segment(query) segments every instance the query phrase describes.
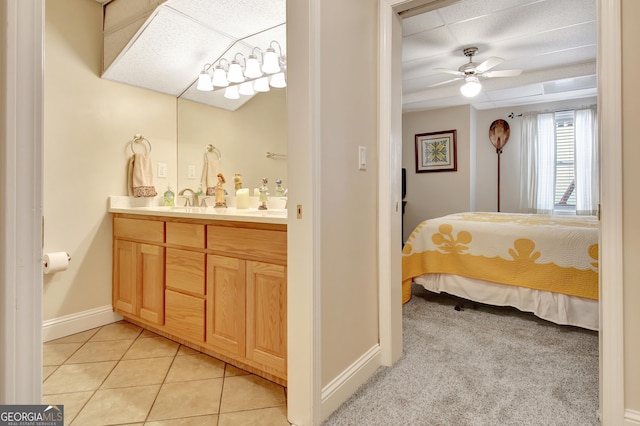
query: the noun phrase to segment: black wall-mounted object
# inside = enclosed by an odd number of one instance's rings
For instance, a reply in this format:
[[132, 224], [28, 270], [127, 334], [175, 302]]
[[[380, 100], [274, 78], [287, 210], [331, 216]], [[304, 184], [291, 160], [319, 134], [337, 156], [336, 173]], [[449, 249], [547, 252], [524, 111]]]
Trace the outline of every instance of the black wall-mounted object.
[[403, 200], [406, 196], [406, 168], [402, 168], [402, 198]]

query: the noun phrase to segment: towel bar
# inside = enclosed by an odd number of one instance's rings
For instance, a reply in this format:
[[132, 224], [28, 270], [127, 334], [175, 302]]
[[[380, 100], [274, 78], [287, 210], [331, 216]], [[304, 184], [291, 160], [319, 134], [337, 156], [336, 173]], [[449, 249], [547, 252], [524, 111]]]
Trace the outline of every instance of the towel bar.
[[275, 159], [285, 159], [287, 158], [287, 154], [281, 154], [269, 152], [266, 152], [266, 158]]
[[[131, 150], [133, 154], [137, 154], [136, 153], [134, 149], [134, 143], [142, 143], [146, 142], [149, 148], [148, 153], [151, 153], [152, 148], [150, 142], [140, 134], [136, 134], [130, 142], [129, 142]], [[145, 149], [146, 151], [146, 146]]]

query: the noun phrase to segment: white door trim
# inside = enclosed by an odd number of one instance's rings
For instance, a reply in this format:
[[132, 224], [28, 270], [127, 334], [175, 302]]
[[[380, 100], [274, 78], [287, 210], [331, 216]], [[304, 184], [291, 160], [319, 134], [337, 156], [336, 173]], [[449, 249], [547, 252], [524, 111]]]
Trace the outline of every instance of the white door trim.
[[3, 3], [0, 14], [8, 22], [1, 37], [5, 43], [6, 53], [4, 68], [0, 73], [3, 77], [1, 118], [5, 143], [0, 152], [0, 192], [0, 233], [3, 237], [0, 249], [0, 345], [0, 404], [40, 404], [42, 396], [42, 216], [43, 112], [44, 0], [8, 0]]

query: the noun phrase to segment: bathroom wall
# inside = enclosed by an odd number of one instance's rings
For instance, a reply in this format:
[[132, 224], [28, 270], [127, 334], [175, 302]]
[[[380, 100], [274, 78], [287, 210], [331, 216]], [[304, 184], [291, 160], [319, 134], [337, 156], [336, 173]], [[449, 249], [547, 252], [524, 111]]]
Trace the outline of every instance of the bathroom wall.
[[138, 132], [151, 142], [155, 174], [158, 161], [169, 164], [167, 179], [156, 179], [156, 187], [160, 193], [168, 184], [176, 186], [176, 99], [170, 96], [100, 79], [102, 34], [101, 30], [102, 8], [99, 2], [86, 0], [46, 0], [45, 44], [44, 173], [44, 252], [69, 251], [72, 259], [67, 271], [44, 276], [43, 315], [46, 339], [47, 320], [70, 320], [88, 311], [108, 320], [111, 309], [111, 219], [107, 211], [108, 195], [126, 195], [126, 165], [131, 153], [128, 142]]
[[[178, 100], [178, 185], [179, 191], [187, 187], [197, 191], [201, 176], [205, 149], [207, 145], [212, 144], [221, 151], [220, 171], [224, 174], [227, 183], [226, 188], [229, 194], [234, 194], [233, 177], [236, 172], [243, 175], [243, 185], [246, 189], [259, 187], [261, 178], [268, 177], [270, 194], [275, 196], [275, 179], [282, 178], [284, 188], [288, 186], [286, 157], [266, 158], [266, 152], [287, 154], [287, 126], [286, 89], [273, 89], [268, 92], [256, 95], [236, 111], [229, 111], [182, 99]], [[188, 173], [188, 165], [194, 165], [196, 172], [195, 179], [190, 179]]]

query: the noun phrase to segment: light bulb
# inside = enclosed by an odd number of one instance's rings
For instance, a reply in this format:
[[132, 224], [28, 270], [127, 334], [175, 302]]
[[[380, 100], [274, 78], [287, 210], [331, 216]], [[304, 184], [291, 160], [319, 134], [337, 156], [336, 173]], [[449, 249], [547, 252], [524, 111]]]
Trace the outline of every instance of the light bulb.
[[242, 73], [242, 69], [239, 63], [234, 60], [235, 61], [232, 61], [229, 67], [228, 77], [227, 77], [229, 82], [234, 83], [239, 83], [244, 81], [245, 79]]
[[256, 80], [255, 79], [254, 86], [254, 90], [257, 92], [266, 92], [270, 91], [269, 83], [267, 77], [263, 77]]
[[285, 74], [282, 72], [279, 73], [275, 74], [271, 77], [271, 80], [270, 85], [275, 88], [282, 88], [286, 87]]
[[217, 87], [226, 87], [230, 84], [229, 83], [227, 79], [225, 70], [219, 65], [217, 65], [214, 70], [212, 84]]
[[255, 94], [251, 81], [247, 81], [240, 84], [239, 90], [239, 94], [244, 95], [248, 95], [250, 96]]
[[264, 60], [262, 68], [262, 71], [268, 74], [276, 73], [280, 71], [279, 61], [274, 49], [270, 47], [266, 51], [264, 55]]
[[246, 66], [245, 75], [248, 78], [252, 79], [257, 78], [262, 76], [262, 73], [260, 69], [260, 63], [255, 55], [250, 55], [246, 62]]
[[224, 97], [228, 99], [239, 99], [239, 97], [238, 86], [230, 86], [225, 89]]
[[201, 91], [211, 91], [213, 90], [213, 86], [212, 81], [210, 76], [207, 72], [203, 70], [199, 75], [197, 86], [197, 89]]
[[460, 88], [461, 93], [466, 97], [473, 97], [479, 94], [482, 87], [477, 78], [477, 77], [470, 76], [465, 79], [466, 83]]

